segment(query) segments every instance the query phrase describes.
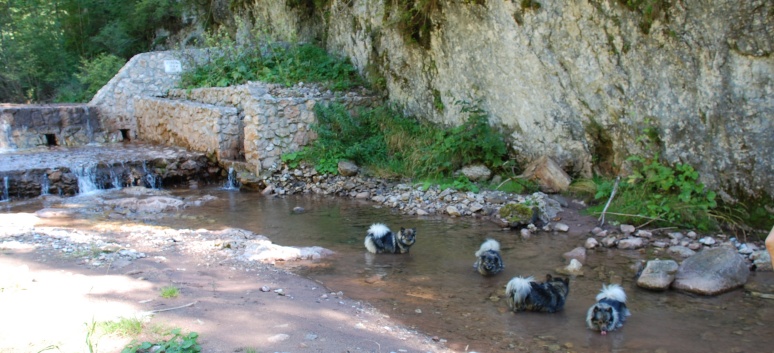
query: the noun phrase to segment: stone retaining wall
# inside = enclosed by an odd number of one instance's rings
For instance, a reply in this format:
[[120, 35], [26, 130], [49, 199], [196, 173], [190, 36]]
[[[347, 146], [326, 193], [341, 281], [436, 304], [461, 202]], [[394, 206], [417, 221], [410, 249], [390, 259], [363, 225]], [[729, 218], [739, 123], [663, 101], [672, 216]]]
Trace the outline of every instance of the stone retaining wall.
[[1, 104], [0, 109], [0, 150], [7, 149], [27, 149], [42, 146], [70, 146], [83, 145], [93, 142], [105, 142], [108, 138], [97, 117], [96, 111], [85, 105], [64, 104], [58, 105], [21, 105]]
[[98, 109], [102, 126], [109, 131], [129, 131], [127, 138], [180, 146], [207, 153], [214, 153], [219, 160], [246, 160], [255, 173], [278, 166], [282, 153], [294, 151], [310, 142], [315, 137], [309, 127], [315, 121], [314, 108], [316, 104], [335, 102], [344, 105], [353, 111], [358, 107], [369, 107], [382, 99], [365, 92], [344, 93], [327, 91], [315, 85], [301, 84], [288, 88], [277, 85], [252, 82], [244, 85], [221, 88], [205, 88], [189, 90], [177, 89], [182, 72], [189, 69], [196, 62], [206, 59], [210, 53], [206, 50], [143, 53], [133, 57], [109, 83], [101, 89], [90, 103]]
[[227, 159], [236, 159], [240, 154], [239, 141], [240, 135], [240, 121], [237, 108], [195, 102], [149, 97], [136, 97], [134, 103], [138, 134], [142, 140], [152, 142], [183, 147], [191, 150], [215, 155], [218, 160]]
[[168, 90], [177, 87], [182, 72], [190, 68], [196, 62], [208, 57], [208, 50], [188, 50], [186, 51], [170, 51], [143, 53], [134, 56], [124, 66], [107, 84], [97, 92], [89, 104], [97, 109], [103, 127], [109, 131], [129, 130], [128, 138], [133, 139], [139, 137], [136, 131], [137, 125], [134, 103], [136, 97], [164, 97]]
[[[309, 126], [317, 120], [314, 111], [315, 104], [329, 104], [333, 102], [342, 104], [352, 111], [360, 107], [370, 107], [380, 100], [378, 97], [370, 96], [365, 92], [358, 93], [352, 92], [344, 94], [325, 91], [314, 85], [306, 85], [302, 84], [289, 88], [257, 82], [251, 82], [244, 85], [222, 88], [206, 88], [190, 90], [173, 89], [169, 91], [169, 97], [216, 105], [233, 105], [239, 111], [242, 133], [238, 142], [243, 142], [244, 159], [252, 168], [252, 172], [257, 174], [266, 169], [274, 169], [278, 167], [283, 153], [295, 151], [315, 138]], [[149, 117], [149, 119], [164, 119], [164, 117]], [[149, 110], [142, 114], [153, 114]]]

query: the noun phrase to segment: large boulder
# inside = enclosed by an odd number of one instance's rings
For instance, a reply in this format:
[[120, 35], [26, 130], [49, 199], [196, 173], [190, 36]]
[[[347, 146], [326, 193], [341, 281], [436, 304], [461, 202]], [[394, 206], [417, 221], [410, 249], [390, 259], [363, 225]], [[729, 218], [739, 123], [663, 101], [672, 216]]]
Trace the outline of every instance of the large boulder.
[[745, 260], [733, 247], [723, 246], [716, 248], [706, 249], [683, 261], [676, 274], [672, 287], [676, 289], [702, 295], [714, 295], [723, 293], [744, 285], [747, 281], [750, 272]]
[[477, 164], [479, 165], [471, 165], [463, 167], [460, 171], [460, 173], [467, 177], [471, 181], [485, 181], [489, 179], [492, 173], [490, 169], [483, 165]]
[[675, 278], [675, 275], [679, 267], [676, 261], [672, 260], [649, 260], [637, 281], [637, 285], [642, 288], [653, 290], [667, 290]]
[[340, 160], [337, 165], [338, 173], [343, 176], [353, 176], [358, 174], [359, 168], [354, 162], [347, 160]]
[[571, 178], [560, 166], [556, 161], [546, 156], [543, 156], [526, 165], [524, 173], [520, 176], [526, 179], [533, 180], [537, 182], [541, 191], [547, 193], [557, 193], [567, 191], [571, 182]]

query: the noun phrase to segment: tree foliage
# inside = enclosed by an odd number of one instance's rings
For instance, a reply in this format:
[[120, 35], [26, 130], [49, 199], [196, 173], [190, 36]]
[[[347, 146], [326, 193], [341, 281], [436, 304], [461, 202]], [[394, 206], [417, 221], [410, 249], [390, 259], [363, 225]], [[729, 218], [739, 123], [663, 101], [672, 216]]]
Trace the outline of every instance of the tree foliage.
[[[79, 77], [98, 77], [78, 70], [107, 54], [126, 60], [138, 53], [151, 50], [158, 41], [164, 39], [157, 35], [159, 28], [173, 32], [181, 27], [182, 7], [192, 1], [158, 0], [130, 0], [116, 1], [94, 0], [0, 0], [0, 102], [22, 103], [27, 102], [47, 102], [80, 95], [72, 94], [73, 89], [87, 90], [94, 82], [80, 82]], [[101, 70], [106, 65], [97, 65]], [[62, 92], [67, 92], [68, 96], [62, 96]]]

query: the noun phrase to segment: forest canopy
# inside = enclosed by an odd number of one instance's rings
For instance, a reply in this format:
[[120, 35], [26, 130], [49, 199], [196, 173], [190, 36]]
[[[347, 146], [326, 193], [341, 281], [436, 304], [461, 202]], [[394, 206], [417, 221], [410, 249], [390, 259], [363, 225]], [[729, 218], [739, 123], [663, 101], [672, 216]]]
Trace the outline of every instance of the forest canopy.
[[165, 40], [159, 33], [176, 31], [182, 24], [184, 1], [166, 0], [0, 0], [0, 102], [15, 103], [77, 102], [89, 100], [96, 90], [93, 84], [105, 76], [111, 77], [130, 58], [137, 53], [153, 50], [156, 45]]

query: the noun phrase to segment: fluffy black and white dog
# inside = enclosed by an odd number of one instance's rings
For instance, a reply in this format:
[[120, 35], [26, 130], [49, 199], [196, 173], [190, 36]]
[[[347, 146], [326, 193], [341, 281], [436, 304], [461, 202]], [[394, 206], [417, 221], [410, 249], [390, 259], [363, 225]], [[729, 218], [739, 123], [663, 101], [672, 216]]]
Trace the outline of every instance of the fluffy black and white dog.
[[549, 273], [546, 277], [545, 282], [539, 283], [534, 281], [533, 277], [516, 277], [510, 280], [506, 287], [505, 293], [507, 302], [511, 310], [515, 312], [526, 311], [546, 312], [553, 313], [562, 310], [569, 292], [569, 278], [552, 277]]
[[598, 331], [603, 335], [622, 326], [626, 319], [631, 314], [626, 305], [626, 295], [622, 287], [616, 284], [604, 285], [601, 291], [596, 297], [597, 302], [588, 310], [586, 321], [589, 328], [593, 330]]
[[379, 223], [371, 225], [367, 232], [365, 239], [365, 246], [368, 251], [372, 253], [390, 253], [395, 254], [402, 253], [408, 253], [411, 246], [414, 245], [416, 238], [416, 228], [410, 228], [408, 229], [401, 227], [400, 231], [396, 233], [392, 232], [386, 225]]
[[500, 272], [504, 269], [503, 261], [500, 254], [500, 243], [493, 239], [487, 239], [481, 246], [479, 250], [474, 255], [478, 258], [474, 264], [474, 267], [481, 275], [488, 276], [494, 275]]

